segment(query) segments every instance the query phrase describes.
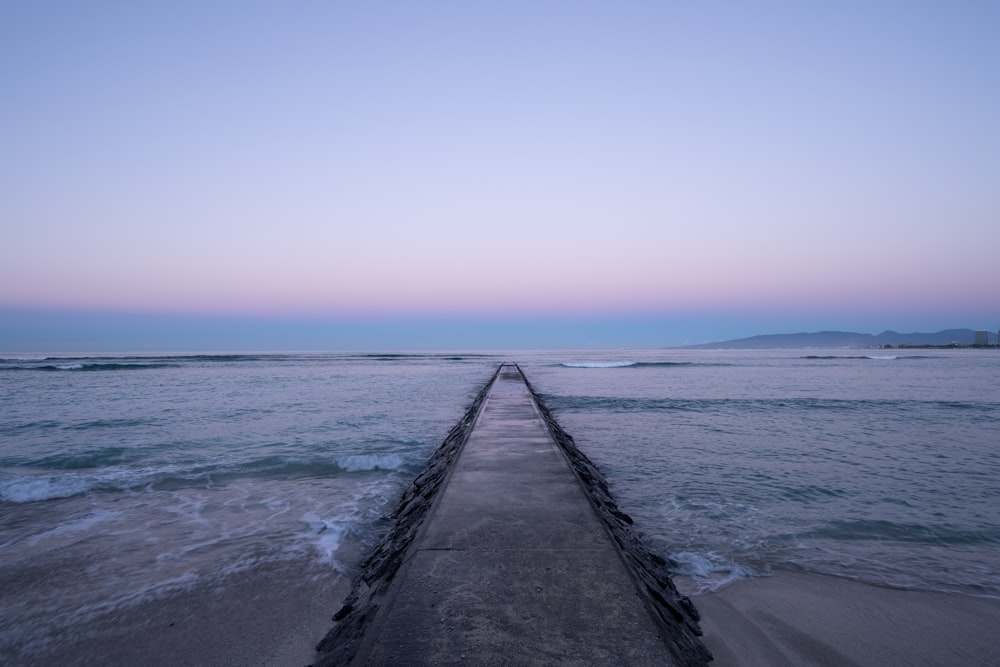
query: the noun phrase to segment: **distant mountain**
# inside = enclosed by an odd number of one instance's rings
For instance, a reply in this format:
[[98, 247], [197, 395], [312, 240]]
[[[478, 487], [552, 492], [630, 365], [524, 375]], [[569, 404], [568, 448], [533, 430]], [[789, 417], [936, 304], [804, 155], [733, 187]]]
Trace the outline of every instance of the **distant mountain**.
[[[852, 332], [831, 331], [804, 333], [761, 335], [745, 338], [697, 345], [685, 346], [686, 349], [720, 349], [803, 348], [843, 348], [874, 347], [888, 345], [947, 345], [953, 343], [973, 345], [975, 333], [972, 329], [949, 329], [933, 333], [901, 333], [893, 331], [885, 331], [877, 335]], [[989, 336], [990, 344], [997, 344], [997, 334], [992, 331]]]

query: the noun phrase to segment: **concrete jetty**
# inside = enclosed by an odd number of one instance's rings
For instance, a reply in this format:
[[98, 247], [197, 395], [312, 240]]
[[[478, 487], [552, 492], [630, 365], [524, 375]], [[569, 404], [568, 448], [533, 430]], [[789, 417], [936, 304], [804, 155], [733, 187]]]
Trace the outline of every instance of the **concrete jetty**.
[[670, 584], [663, 561], [646, 550], [627, 526], [632, 521], [616, 508], [597, 472], [550, 417], [515, 364], [503, 364], [424, 472], [407, 493], [396, 512], [397, 525], [368, 561], [355, 589], [335, 618], [337, 624], [317, 648], [317, 665], [590, 664], [672, 665], [705, 665], [712, 657], [694, 635], [698, 633], [696, 611]]

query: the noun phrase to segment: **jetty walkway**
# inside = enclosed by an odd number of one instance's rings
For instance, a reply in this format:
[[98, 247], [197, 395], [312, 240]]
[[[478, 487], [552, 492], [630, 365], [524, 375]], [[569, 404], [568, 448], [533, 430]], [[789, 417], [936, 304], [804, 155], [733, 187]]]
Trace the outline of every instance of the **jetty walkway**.
[[[320, 644], [317, 664], [393, 665], [512, 664], [606, 664], [657, 665], [704, 664], [710, 658], [695, 637], [687, 647], [676, 646], [677, 627], [671, 628], [652, 596], [599, 512], [566, 453], [551, 432], [545, 414], [516, 364], [503, 364], [470, 413], [465, 433], [423, 518], [384, 587], [359, 618], [357, 593], [337, 617], [352, 615], [361, 632], [349, 654], [337, 653], [337, 642], [352, 641], [334, 631]], [[370, 594], [380, 583], [371, 580], [362, 587]]]

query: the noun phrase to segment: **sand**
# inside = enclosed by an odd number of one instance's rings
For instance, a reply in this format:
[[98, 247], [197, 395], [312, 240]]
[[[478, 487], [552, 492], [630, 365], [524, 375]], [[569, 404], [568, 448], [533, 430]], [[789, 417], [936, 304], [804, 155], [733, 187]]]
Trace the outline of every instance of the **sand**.
[[[774, 576], [740, 581], [717, 592], [693, 597], [702, 617], [703, 639], [715, 656], [714, 666], [851, 665], [1000, 665], [1000, 599], [889, 589], [826, 576], [779, 571]], [[270, 571], [265, 567], [210, 593], [202, 590], [147, 603], [103, 618], [53, 640], [50, 650], [17, 660], [17, 664], [114, 665], [305, 665], [314, 658], [313, 647], [331, 626], [330, 616], [339, 606], [350, 585], [341, 577]]]
[[792, 572], [776, 572], [774, 576], [740, 581], [714, 593], [697, 595], [693, 599], [702, 616], [703, 639], [715, 656], [714, 667], [764, 665], [775, 667], [785, 665], [873, 666], [908, 665], [1000, 665], [1000, 600], [952, 594], [908, 591], [873, 586], [839, 578]]
[[15, 658], [14, 665], [57, 665], [242, 666], [256, 665], [300, 667], [312, 661], [316, 644], [332, 625], [331, 618], [349, 589], [349, 580], [334, 573], [318, 574], [313, 572], [264, 567], [226, 579], [219, 586], [182, 593], [107, 614], [83, 625], [56, 632], [48, 648]]

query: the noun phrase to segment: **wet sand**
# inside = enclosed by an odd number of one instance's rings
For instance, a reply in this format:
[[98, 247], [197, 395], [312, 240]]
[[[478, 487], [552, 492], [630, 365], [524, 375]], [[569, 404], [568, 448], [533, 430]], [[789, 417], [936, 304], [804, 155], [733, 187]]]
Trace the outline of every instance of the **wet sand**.
[[83, 625], [52, 633], [47, 649], [37, 646], [30, 654], [18, 656], [13, 664], [28, 665], [159, 665], [184, 666], [207, 665], [230, 666], [256, 665], [301, 667], [312, 661], [316, 644], [330, 626], [330, 620], [349, 589], [350, 579], [333, 572], [316, 572], [315, 568], [291, 568], [268, 566], [230, 577], [214, 586], [204, 587], [103, 615]]
[[761, 665], [885, 666], [900, 665], [1000, 665], [1000, 600], [960, 595], [899, 590], [868, 585], [838, 578], [792, 572], [777, 572], [774, 576], [740, 581], [714, 593], [703, 594], [692, 598], [702, 616], [703, 640], [715, 656], [714, 667]]
[[[878, 587], [826, 576], [779, 571], [772, 577], [743, 580], [716, 592], [693, 597], [702, 618], [703, 640], [715, 656], [714, 667], [803, 665], [871, 666], [914, 665], [938, 666], [1000, 664], [1000, 600], [948, 594], [907, 591]], [[103, 616], [84, 626], [51, 636], [50, 650], [19, 657], [14, 664], [107, 665], [306, 665], [314, 659], [313, 649], [330, 625], [330, 618], [349, 590], [349, 579], [336, 575], [263, 569], [238, 576], [211, 590], [198, 589]]]

